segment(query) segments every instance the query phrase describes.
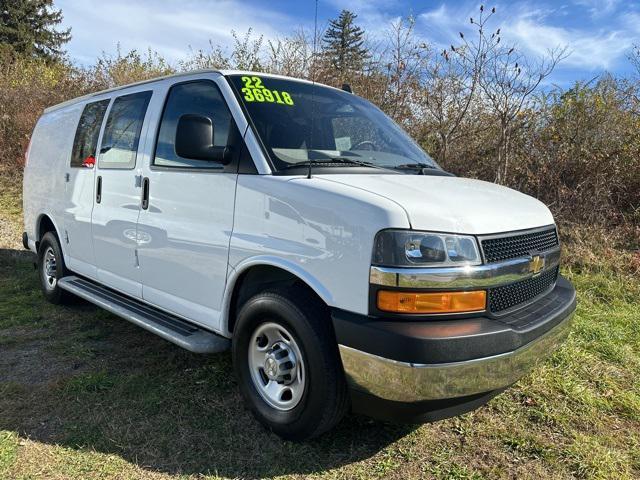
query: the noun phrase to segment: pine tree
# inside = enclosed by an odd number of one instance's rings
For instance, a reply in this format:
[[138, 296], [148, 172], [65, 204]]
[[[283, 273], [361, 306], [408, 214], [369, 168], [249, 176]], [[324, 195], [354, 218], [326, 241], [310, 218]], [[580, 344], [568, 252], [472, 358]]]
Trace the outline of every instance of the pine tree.
[[362, 69], [365, 61], [369, 55], [367, 48], [364, 45], [364, 31], [354, 23], [357, 16], [356, 14], [347, 10], [342, 10], [337, 19], [330, 20], [328, 28], [323, 37], [323, 53], [328, 60], [331, 66], [336, 72], [341, 80], [347, 80], [351, 73]]
[[59, 57], [63, 54], [62, 46], [71, 39], [70, 29], [56, 31], [55, 27], [62, 23], [62, 12], [53, 8], [53, 0], [0, 0], [0, 47], [22, 55], [37, 57], [49, 60]]

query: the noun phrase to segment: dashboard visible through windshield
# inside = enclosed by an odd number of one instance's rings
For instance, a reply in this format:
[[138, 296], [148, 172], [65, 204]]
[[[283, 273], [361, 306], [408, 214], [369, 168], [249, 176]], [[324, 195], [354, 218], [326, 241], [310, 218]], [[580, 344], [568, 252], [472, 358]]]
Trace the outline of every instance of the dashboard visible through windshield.
[[276, 170], [283, 171], [313, 163], [319, 165], [354, 165], [393, 169], [438, 168], [437, 164], [397, 125], [380, 110], [369, 102], [353, 94], [321, 85], [263, 75], [230, 75], [228, 77], [245, 107], [260, 139], [264, 145]]

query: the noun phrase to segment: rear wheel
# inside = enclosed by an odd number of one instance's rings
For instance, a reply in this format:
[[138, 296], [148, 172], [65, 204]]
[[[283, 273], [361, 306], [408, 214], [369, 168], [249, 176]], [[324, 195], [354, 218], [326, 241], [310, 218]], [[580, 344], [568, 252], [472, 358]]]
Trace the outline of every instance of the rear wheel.
[[283, 289], [264, 292], [254, 296], [245, 303], [239, 312], [233, 343], [233, 360], [241, 391], [248, 405], [258, 420], [268, 428], [284, 438], [294, 440], [305, 440], [319, 435], [331, 428], [340, 421], [348, 407], [347, 388], [331, 323], [326, 307], [304, 289]]
[[71, 294], [63, 290], [59, 287], [58, 282], [67, 273], [60, 245], [56, 235], [52, 232], [47, 232], [40, 242], [38, 250], [38, 269], [42, 291], [46, 299], [50, 302], [56, 304], [66, 303], [71, 298]]

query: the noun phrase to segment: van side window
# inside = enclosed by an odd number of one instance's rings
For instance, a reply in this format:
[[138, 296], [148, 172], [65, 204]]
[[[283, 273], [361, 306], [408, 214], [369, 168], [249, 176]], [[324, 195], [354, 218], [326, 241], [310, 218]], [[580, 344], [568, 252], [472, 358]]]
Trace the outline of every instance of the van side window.
[[152, 91], [146, 91], [123, 96], [116, 98], [109, 113], [101, 145], [99, 163], [99, 168], [131, 169], [135, 167], [137, 152], [143, 123], [149, 101], [152, 95]]
[[175, 142], [177, 123], [180, 117], [185, 114], [198, 114], [211, 118], [214, 129], [213, 146], [228, 146], [231, 130], [232, 116], [217, 86], [211, 81], [194, 81], [173, 86], [169, 92], [162, 117], [157, 142], [153, 165], [166, 167], [199, 168], [206, 168], [223, 169], [223, 165], [212, 162], [207, 162], [183, 158], [178, 156], [175, 151]]
[[92, 167], [95, 163], [95, 158], [99, 134], [106, 110], [110, 102], [109, 98], [101, 101], [90, 103], [85, 106], [79, 121], [74, 140], [70, 164], [71, 168]]

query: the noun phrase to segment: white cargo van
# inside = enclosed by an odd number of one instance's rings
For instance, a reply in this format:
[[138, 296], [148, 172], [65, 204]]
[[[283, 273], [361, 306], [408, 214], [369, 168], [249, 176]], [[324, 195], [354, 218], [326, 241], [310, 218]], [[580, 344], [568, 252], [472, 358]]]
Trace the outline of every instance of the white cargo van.
[[349, 408], [377, 417], [408, 421], [431, 421], [474, 409], [525, 375], [537, 361], [548, 356], [566, 335], [576, 303], [574, 287], [559, 275], [560, 243], [552, 215], [542, 203], [516, 191], [487, 182], [455, 177], [445, 172], [378, 108], [352, 93], [296, 79], [250, 72], [206, 71], [167, 77], [85, 96], [45, 110], [33, 133], [24, 174], [24, 246], [36, 253], [43, 293], [52, 303], [63, 303], [70, 294], [86, 299], [192, 352], [210, 353], [231, 349], [239, 386], [248, 405], [261, 422], [284, 438], [307, 439], [332, 428]]

